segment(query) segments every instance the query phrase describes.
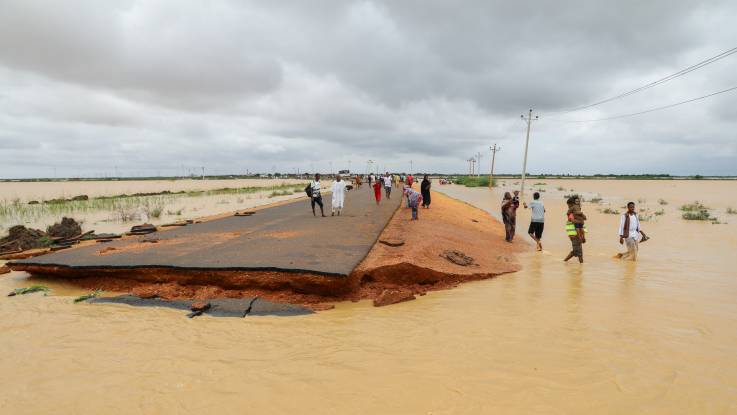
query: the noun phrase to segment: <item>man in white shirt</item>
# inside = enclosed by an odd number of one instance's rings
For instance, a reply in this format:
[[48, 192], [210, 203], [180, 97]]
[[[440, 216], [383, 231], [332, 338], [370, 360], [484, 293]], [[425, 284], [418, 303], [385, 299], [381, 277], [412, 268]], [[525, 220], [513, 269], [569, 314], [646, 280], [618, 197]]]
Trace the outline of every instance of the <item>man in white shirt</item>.
[[315, 211], [315, 204], [319, 205], [321, 212], [322, 217], [325, 217], [323, 206], [323, 203], [321, 195], [321, 191], [320, 174], [315, 174], [315, 180], [311, 182], [310, 186], [311, 190], [311, 205], [313, 216], [316, 216]]
[[392, 188], [392, 180], [391, 175], [387, 171], [385, 175], [382, 179], [384, 188], [387, 199], [390, 199], [390, 196]]
[[625, 244], [627, 248], [627, 252], [618, 254], [619, 258], [636, 262], [639, 248], [639, 242], [647, 238], [645, 234], [640, 228], [640, 223], [635, 208], [635, 203], [630, 201], [627, 205], [627, 211], [621, 216], [619, 228], [619, 240], [620, 244]]
[[545, 208], [543, 202], [539, 200], [541, 195], [538, 191], [533, 194], [533, 200], [529, 205], [525, 203], [523, 207], [531, 209], [531, 222], [528, 229], [528, 233], [532, 239], [536, 241], [538, 251], [542, 251], [542, 247], [541, 240], [544, 228], [544, 224]]
[[341, 176], [337, 175], [335, 180], [332, 184], [332, 200], [331, 202], [332, 212], [331, 216], [335, 216], [337, 210], [337, 215], [340, 216], [344, 203], [345, 194], [346, 188], [346, 182], [342, 180]]

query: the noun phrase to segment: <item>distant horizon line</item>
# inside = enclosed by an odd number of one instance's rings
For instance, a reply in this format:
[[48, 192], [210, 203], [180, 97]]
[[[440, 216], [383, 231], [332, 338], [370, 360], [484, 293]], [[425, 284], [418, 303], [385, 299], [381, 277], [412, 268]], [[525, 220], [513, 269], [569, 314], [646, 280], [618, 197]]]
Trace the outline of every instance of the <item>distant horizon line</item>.
[[[201, 180], [205, 179], [216, 180], [246, 179], [253, 178], [259, 179], [266, 178], [286, 178], [310, 176], [317, 174], [328, 176], [339, 174], [326, 172], [307, 172], [303, 173], [261, 173], [245, 174], [192, 175], [184, 176], [179, 175], [165, 176], [130, 176], [90, 177], [76, 176], [53, 178], [48, 177], [0, 178], [0, 182], [49, 182], [72, 181], [124, 181], [147, 180]], [[533, 179], [587, 178], [622, 178], [662, 180], [667, 179], [737, 179], [737, 175], [678, 175], [665, 173], [653, 174], [646, 173], [638, 174], [617, 174], [611, 173], [575, 174], [542, 173], [538, 174], [526, 173], [527, 178]], [[462, 176], [475, 176], [488, 177], [489, 173], [481, 174], [457, 173], [411, 173], [416, 175], [443, 176], [457, 177]], [[500, 173], [494, 174], [495, 178], [521, 178], [521, 174]], [[351, 173], [351, 175], [357, 174], [364, 175], [373, 173], [360, 173]], [[392, 173], [396, 174], [407, 174], [405, 173]]]

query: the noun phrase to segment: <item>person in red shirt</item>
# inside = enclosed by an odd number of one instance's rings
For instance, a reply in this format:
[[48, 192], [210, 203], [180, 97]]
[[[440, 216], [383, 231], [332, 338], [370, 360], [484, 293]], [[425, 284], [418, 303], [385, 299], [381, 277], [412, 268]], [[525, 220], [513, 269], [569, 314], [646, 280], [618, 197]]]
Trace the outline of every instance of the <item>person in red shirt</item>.
[[410, 174], [407, 178], [407, 183], [409, 187], [412, 187], [414, 181], [414, 177]]
[[381, 180], [375, 180], [372, 186], [374, 190], [374, 193], [377, 205], [380, 203], [381, 199], [381, 195], [382, 185]]

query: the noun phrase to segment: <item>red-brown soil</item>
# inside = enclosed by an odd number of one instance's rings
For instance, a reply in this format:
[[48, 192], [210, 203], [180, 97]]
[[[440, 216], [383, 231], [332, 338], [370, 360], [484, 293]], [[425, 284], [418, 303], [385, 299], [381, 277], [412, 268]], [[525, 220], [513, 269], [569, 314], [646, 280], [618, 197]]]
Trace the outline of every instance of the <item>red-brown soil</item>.
[[[360, 299], [377, 299], [385, 289], [398, 289], [415, 294], [422, 294], [428, 291], [452, 288], [462, 282], [490, 278], [502, 274], [517, 271], [520, 267], [516, 260], [515, 254], [530, 247], [523, 244], [510, 244], [504, 241], [504, 227], [487, 213], [472, 206], [433, 191], [431, 208], [419, 210], [419, 221], [410, 221], [411, 211], [404, 207], [400, 208], [378, 239], [395, 242], [389, 245], [381, 243], [376, 243], [366, 258], [354, 271], [360, 279]], [[458, 251], [473, 259], [473, 265], [463, 266], [452, 262], [443, 255], [449, 251]], [[397, 241], [404, 241], [402, 245], [395, 247]]]
[[[240, 297], [257, 295], [272, 301], [305, 305], [316, 310], [330, 308], [335, 301], [367, 299], [377, 300], [376, 306], [411, 299], [416, 294], [423, 295], [428, 291], [452, 288], [462, 282], [483, 279], [519, 270], [515, 254], [530, 247], [523, 244], [511, 244], [504, 242], [504, 227], [485, 212], [441, 194], [433, 193], [431, 209], [420, 209], [418, 221], [410, 221], [410, 209], [400, 207], [378, 239], [392, 242], [388, 245], [378, 242], [349, 277], [267, 271], [243, 271], [193, 270], [169, 268], [101, 269], [79, 269], [26, 266], [22, 269], [40, 276], [44, 274], [70, 278], [70, 281], [85, 288], [119, 292], [130, 292], [142, 296], [157, 296], [168, 299], [184, 298], [201, 300], [220, 297]], [[464, 266], [452, 262], [443, 256], [449, 251], [457, 251], [472, 259], [472, 264]], [[276, 238], [288, 236], [285, 232], [271, 235]]]

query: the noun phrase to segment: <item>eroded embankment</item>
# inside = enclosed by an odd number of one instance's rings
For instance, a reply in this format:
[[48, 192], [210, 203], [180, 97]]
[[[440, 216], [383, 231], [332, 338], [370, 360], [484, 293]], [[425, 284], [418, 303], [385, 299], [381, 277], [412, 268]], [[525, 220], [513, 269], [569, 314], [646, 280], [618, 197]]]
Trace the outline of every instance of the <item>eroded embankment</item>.
[[250, 270], [226, 270], [149, 267], [126, 268], [75, 268], [27, 265], [13, 267], [33, 274], [68, 278], [72, 282], [85, 288], [119, 292], [129, 292], [144, 297], [156, 296], [167, 299], [185, 299], [234, 298], [257, 295], [273, 301], [307, 305], [314, 309], [326, 308], [320, 304], [346, 300], [373, 299], [377, 305], [394, 302], [433, 290], [452, 288], [462, 282], [489, 278], [519, 270], [514, 254], [527, 247], [523, 245], [505, 243], [503, 226], [484, 211], [434, 192], [431, 209], [420, 209], [420, 221], [410, 221], [410, 210], [403, 206], [395, 213], [366, 257], [349, 276], [320, 275], [307, 272], [289, 272]]
[[381, 235], [380, 240], [388, 243], [377, 243], [365, 259], [351, 274], [360, 281], [359, 292], [360, 298], [377, 300], [385, 290], [398, 290], [408, 295], [423, 294], [428, 291], [452, 288], [462, 282], [491, 278], [498, 275], [519, 270], [520, 266], [516, 260], [515, 254], [530, 247], [522, 243], [511, 244], [504, 242], [504, 227], [487, 213], [472, 206], [434, 192], [430, 209], [419, 209], [419, 221], [409, 221], [410, 211], [403, 207], [397, 212]]

